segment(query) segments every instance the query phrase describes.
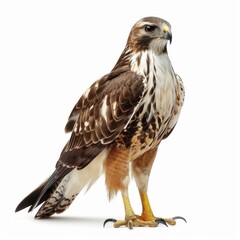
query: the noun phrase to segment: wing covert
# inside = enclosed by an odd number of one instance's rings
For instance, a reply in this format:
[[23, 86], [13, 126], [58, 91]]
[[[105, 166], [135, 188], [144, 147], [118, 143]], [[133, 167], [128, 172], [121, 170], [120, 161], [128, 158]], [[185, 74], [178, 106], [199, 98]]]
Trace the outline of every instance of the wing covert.
[[[93, 160], [104, 148], [115, 140], [129, 121], [140, 102], [144, 93], [145, 89], [143, 78], [135, 73], [128, 71], [119, 74], [106, 75], [91, 86], [80, 99], [73, 110], [70, 116], [70, 122], [74, 117], [78, 116], [72, 128], [72, 133], [70, 139], [63, 150], [57, 165], [67, 166], [71, 168], [76, 167], [80, 169], [83, 168]], [[75, 114], [77, 110], [79, 114]]]

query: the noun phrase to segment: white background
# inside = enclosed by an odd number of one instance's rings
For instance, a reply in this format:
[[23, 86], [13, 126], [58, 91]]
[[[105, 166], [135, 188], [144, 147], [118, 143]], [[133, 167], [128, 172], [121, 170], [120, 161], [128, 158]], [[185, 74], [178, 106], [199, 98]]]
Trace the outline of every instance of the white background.
[[[90, 239], [168, 239], [235, 239], [237, 200], [236, 167], [240, 166], [235, 161], [235, 116], [236, 101], [235, 94], [235, 75], [237, 66], [235, 60], [236, 26], [235, 11], [237, 7], [232, 0], [220, 1], [175, 1], [171, 0], [105, 1], [56, 1], [47, 0], [35, 1], [30, 0], [14, 1], [1, 1], [2, 30], [1, 43], [1, 146], [0, 239], [61, 239], [65, 238]], [[179, 122], [171, 137], [162, 143], [155, 161], [149, 185], [149, 196], [156, 216], [169, 217], [182, 214], [188, 221], [187, 225], [179, 220], [176, 227], [142, 228], [131, 231], [125, 228], [115, 229], [109, 225], [103, 230], [102, 223], [107, 217], [124, 218], [124, 213], [120, 195], [109, 203], [102, 177], [86, 195], [81, 194], [67, 211], [48, 220], [33, 220], [35, 212], [29, 215], [26, 210], [14, 214], [15, 208], [21, 199], [41, 183], [53, 170], [61, 150], [69, 136], [64, 134], [63, 129], [72, 108], [81, 95], [91, 83], [111, 70], [124, 47], [131, 27], [136, 21], [145, 16], [156, 16], [164, 18], [172, 24], [173, 44], [168, 48], [171, 61], [175, 70], [183, 79], [186, 90], [186, 99]], [[135, 185], [133, 182], [130, 187], [130, 197], [136, 213], [140, 213], [140, 203]]]

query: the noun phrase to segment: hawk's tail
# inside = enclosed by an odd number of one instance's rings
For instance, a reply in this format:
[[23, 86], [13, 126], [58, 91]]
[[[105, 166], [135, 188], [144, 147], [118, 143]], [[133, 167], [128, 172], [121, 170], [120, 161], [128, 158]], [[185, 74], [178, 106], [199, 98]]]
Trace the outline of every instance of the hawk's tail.
[[[43, 218], [48, 217], [57, 212], [58, 207], [57, 205], [64, 200], [64, 194], [63, 194], [66, 187], [64, 184], [68, 181], [64, 180], [68, 177], [68, 173], [72, 170], [67, 168], [63, 168], [62, 170], [63, 174], [66, 177], [61, 177], [58, 170], [55, 170], [51, 176], [36, 189], [27, 196], [20, 202], [15, 211], [17, 212], [25, 208], [30, 206], [29, 211], [30, 212], [31, 211], [39, 205], [44, 202], [45, 202], [40, 209], [35, 217], [38, 218]], [[47, 207], [48, 209], [45, 208]]]
[[101, 175], [102, 169], [101, 161], [96, 161], [97, 164], [90, 164], [85, 168], [81, 170], [74, 169], [70, 172], [64, 177], [54, 182], [52, 175], [49, 179], [42, 184], [25, 198], [21, 202], [16, 208], [16, 212], [30, 206], [29, 212], [31, 211], [36, 207], [42, 203], [43, 204], [38, 211], [35, 218], [46, 218], [56, 213], [60, 213], [66, 210], [70, 205], [82, 189], [84, 188], [87, 190], [92, 186], [99, 177]]
[[76, 168], [71, 169], [63, 166], [58, 169], [43, 183], [35, 190], [20, 202], [16, 209], [16, 212], [30, 206], [29, 212], [31, 211], [39, 205], [43, 203], [35, 217], [38, 218], [46, 218], [56, 213], [60, 213], [66, 210], [70, 205], [82, 189], [84, 188], [87, 190], [95, 183], [102, 173], [103, 171], [104, 162], [107, 157], [107, 150], [101, 152], [93, 161], [84, 168], [80, 170]]
[[36, 189], [32, 192], [20, 202], [15, 211], [17, 212], [25, 208], [30, 206], [29, 212], [35, 208], [42, 203], [43, 204], [38, 211], [35, 218], [45, 218], [49, 217], [55, 213], [60, 213], [67, 209], [67, 208], [72, 202], [80, 191], [80, 189], [71, 189], [71, 183], [69, 184], [70, 179], [72, 174], [68, 173], [63, 179], [54, 180], [54, 174], [44, 182]]
[[53, 188], [52, 191], [47, 199], [38, 211], [36, 215], [35, 214], [35, 218], [46, 218], [56, 213], [61, 213], [67, 209], [76, 197], [81, 190], [81, 187], [77, 186], [76, 188], [76, 182], [74, 186], [73, 182], [74, 176], [73, 176], [75, 171], [73, 170], [60, 181], [56, 184], [54, 185], [57, 186]]
[[[47, 184], [49, 179], [45, 180], [40, 186], [33, 191], [20, 202], [17, 207], [15, 211], [16, 212], [17, 212], [26, 208], [30, 206], [31, 206], [30, 210], [29, 208], [29, 213], [32, 210], [32, 205], [33, 207], [36, 203], [36, 202], [41, 194], [43, 190]], [[42, 203], [42, 202], [46, 201], [50, 194], [52, 190], [50, 189], [48, 189], [38, 202], [36, 206], [34, 207], [36, 207]]]

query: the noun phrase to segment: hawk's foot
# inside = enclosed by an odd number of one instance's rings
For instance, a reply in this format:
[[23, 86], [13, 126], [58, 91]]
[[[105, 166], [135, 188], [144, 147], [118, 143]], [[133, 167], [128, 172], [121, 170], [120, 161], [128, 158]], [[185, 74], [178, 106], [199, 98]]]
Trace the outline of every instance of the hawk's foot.
[[176, 220], [179, 219], [180, 219], [186, 222], [187, 223], [186, 219], [182, 217], [178, 216], [171, 218], [155, 218], [155, 221], [158, 222], [160, 221], [161, 223], [163, 221], [168, 224], [173, 226], [176, 225]]
[[183, 220], [183, 221], [187, 222], [185, 218], [178, 216], [171, 218], [164, 218], [154, 217], [150, 215], [150, 216], [142, 214], [141, 216], [137, 216], [138, 219], [144, 221], [148, 221], [153, 220], [158, 223], [161, 223], [167, 226], [167, 224], [172, 226], [176, 225], [176, 220], [179, 219]]
[[143, 220], [137, 216], [133, 216], [124, 220], [108, 219], [106, 219], [103, 225], [105, 228], [106, 223], [111, 222], [115, 223], [114, 224], [113, 226], [116, 228], [123, 226], [130, 228], [128, 229], [133, 229], [133, 227], [157, 227], [160, 223], [165, 225], [166, 226], [167, 226], [166, 222], [162, 219], [159, 218], [158, 220], [149, 220], [147, 221]]

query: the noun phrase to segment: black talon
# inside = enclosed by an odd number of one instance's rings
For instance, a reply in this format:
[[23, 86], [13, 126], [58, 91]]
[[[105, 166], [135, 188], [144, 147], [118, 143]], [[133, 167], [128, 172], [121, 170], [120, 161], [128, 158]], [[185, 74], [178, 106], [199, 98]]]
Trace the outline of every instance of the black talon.
[[105, 220], [103, 224], [103, 227], [105, 227], [106, 223], [111, 222], [116, 223], [117, 221], [118, 220], [111, 218], [109, 218]]
[[180, 216], [174, 216], [176, 217], [171, 218], [175, 220], [180, 219], [186, 222], [187, 223], [186, 219]]
[[156, 219], [155, 222], [157, 222], [159, 224], [160, 223], [166, 226], [167, 228], [168, 226], [164, 219]]

